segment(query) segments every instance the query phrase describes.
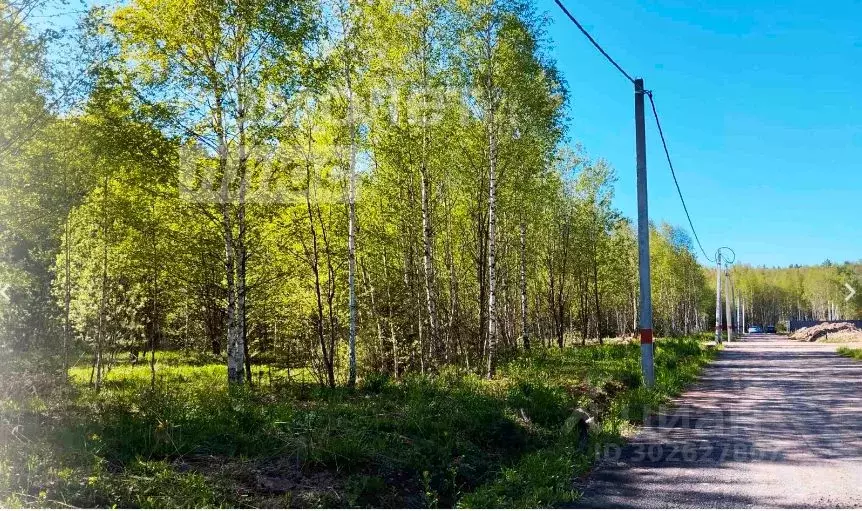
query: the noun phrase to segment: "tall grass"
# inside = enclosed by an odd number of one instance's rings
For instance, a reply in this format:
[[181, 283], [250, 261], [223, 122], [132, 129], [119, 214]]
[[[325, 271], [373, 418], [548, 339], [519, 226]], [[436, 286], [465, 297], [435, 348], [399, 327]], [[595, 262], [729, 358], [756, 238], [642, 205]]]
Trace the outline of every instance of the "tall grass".
[[639, 372], [639, 348], [635, 343], [544, 350], [518, 355], [501, 365], [496, 378], [489, 381], [450, 367], [431, 377], [412, 375], [396, 382], [381, 374], [367, 375], [356, 391], [324, 389], [306, 379], [312, 375], [292, 372], [292, 382], [276, 369], [257, 387], [228, 388], [224, 366], [207, 360], [191, 361], [161, 354], [155, 386], [150, 385], [149, 366], [118, 365], [107, 375], [101, 393], [88, 388], [89, 368], [73, 368], [69, 373], [74, 386], [61, 397], [44, 395], [36, 399], [3, 399], [0, 414], [4, 428], [4, 446], [0, 454], [0, 503], [10, 506], [61, 503], [78, 506], [162, 507], [227, 506], [525, 507], [548, 506], [576, 500], [571, 483], [576, 474], [587, 469], [593, 461], [572, 423], [573, 410], [581, 408], [598, 419], [602, 427], [591, 434], [591, 444], [618, 440], [621, 433], [692, 380], [714, 352], [693, 339], [660, 341], [656, 346], [657, 384], [652, 390], [642, 387]]
[[859, 360], [862, 360], [862, 349], [845, 347], [841, 347], [836, 351], [839, 355]]

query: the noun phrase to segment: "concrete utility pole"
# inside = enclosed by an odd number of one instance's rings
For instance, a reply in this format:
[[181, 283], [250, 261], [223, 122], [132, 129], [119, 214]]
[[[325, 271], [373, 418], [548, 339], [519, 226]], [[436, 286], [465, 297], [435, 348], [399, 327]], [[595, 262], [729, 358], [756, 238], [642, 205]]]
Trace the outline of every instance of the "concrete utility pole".
[[732, 309], [731, 302], [732, 298], [731, 289], [731, 283], [730, 278], [729, 271], [725, 270], [726, 284], [726, 290], [725, 294], [726, 300], [725, 299], [726, 307], [726, 316], [727, 326], [726, 324], [727, 338], [728, 342], [732, 342], [733, 338], [732, 323]]
[[651, 388], [654, 384], [654, 358], [650, 270], [649, 231], [645, 132], [644, 107], [644, 101], [645, 92], [642, 79], [638, 78], [634, 80], [635, 94], [635, 117], [638, 220], [638, 255], [640, 298], [640, 323], [641, 361], [643, 379], [646, 386]]
[[716, 258], [716, 296], [715, 319], [715, 342], [720, 345], [722, 341], [721, 326], [721, 253], [719, 249]]
[[743, 297], [742, 299], [742, 313], [741, 334], [745, 334], [747, 331], [745, 327], [745, 301]]
[[740, 310], [740, 297], [734, 288], [734, 293], [736, 309], [736, 332], [738, 336], [741, 333]]

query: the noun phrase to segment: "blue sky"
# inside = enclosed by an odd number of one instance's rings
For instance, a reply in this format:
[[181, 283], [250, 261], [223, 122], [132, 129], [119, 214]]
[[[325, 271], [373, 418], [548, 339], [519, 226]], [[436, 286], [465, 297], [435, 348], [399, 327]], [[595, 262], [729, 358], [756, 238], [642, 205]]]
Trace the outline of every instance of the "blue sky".
[[[646, 88], [653, 90], [677, 174], [698, 234], [708, 253], [721, 245], [733, 246], [741, 262], [759, 265], [819, 264], [827, 258], [839, 262], [862, 259], [862, 53], [862, 2], [848, 0], [812, 1], [712, 0], [696, 2], [685, 0], [563, 0], [569, 10], [631, 75], [644, 77]], [[616, 206], [632, 219], [636, 215], [634, 134], [632, 85], [600, 55], [551, 0], [536, 0], [539, 10], [550, 14], [551, 55], [555, 58], [571, 92], [570, 124], [572, 140], [582, 143], [591, 157], [607, 159], [617, 170]], [[650, 218], [688, 227], [651, 117], [647, 116], [647, 136]]]

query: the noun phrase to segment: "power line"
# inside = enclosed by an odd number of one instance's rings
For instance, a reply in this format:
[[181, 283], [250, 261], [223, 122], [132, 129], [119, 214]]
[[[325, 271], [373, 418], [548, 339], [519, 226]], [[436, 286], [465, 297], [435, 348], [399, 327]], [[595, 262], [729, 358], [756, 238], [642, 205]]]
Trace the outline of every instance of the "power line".
[[[693, 224], [678, 182], [657, 112], [653, 98], [653, 91], [647, 91], [656, 123], [675, 186], [694, 237], [700, 250], [709, 262], [716, 262], [707, 253], [703, 248]], [[634, 78], [621, 67], [595, 40], [577, 20], [565, 7], [560, 0], [555, 0], [555, 2], [566, 15], [589, 40], [599, 52], [631, 82], [635, 82]]]
[[560, 0], [555, 0], [556, 3], [567, 16], [577, 27], [602, 54], [605, 58], [621, 72], [630, 82], [634, 83], [634, 78], [628, 73], [605, 51], [576, 19], [566, 8], [561, 2]]
[[657, 127], [668, 163], [678, 195], [680, 199], [690, 227], [698, 246], [706, 259], [710, 262], [715, 262], [707, 253], [704, 249], [700, 241], [687, 208], [687, 206], [680, 188], [675, 172], [664, 135], [654, 101], [652, 91], [646, 91], [649, 98]]
[[716, 250], [716, 256], [717, 258], [720, 254], [722, 250], [725, 250], [730, 251], [733, 257], [730, 261], [726, 257], [724, 262], [728, 265], [732, 264], [735, 262], [736, 256], [735, 252], [732, 248], [724, 246]]

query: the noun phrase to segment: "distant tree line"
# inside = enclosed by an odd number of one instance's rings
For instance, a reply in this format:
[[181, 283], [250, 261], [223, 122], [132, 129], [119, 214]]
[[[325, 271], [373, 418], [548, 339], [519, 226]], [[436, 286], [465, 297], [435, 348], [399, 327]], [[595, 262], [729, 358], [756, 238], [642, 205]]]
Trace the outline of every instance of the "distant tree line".
[[[862, 318], [862, 297], [858, 292], [862, 287], [862, 262], [846, 262], [838, 265], [828, 260], [822, 264], [805, 266], [795, 265], [784, 268], [772, 268], [737, 265], [731, 270], [731, 276], [737, 286], [739, 297], [746, 302], [746, 323], [754, 325], [781, 325], [791, 320], [802, 320], [857, 319]], [[857, 292], [851, 296], [848, 285]]]

